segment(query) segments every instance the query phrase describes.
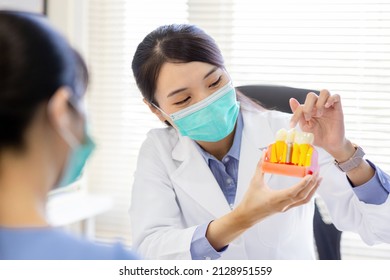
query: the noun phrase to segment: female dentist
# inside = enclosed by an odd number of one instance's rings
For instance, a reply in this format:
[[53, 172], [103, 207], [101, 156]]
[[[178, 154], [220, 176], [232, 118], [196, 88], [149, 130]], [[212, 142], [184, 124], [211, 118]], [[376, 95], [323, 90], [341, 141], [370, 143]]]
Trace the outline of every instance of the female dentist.
[[[303, 105], [292, 99], [293, 116], [274, 111], [265, 111], [235, 91], [219, 50], [214, 40], [199, 28], [189, 25], [170, 25], [159, 27], [144, 38], [136, 50], [132, 64], [134, 76], [147, 106], [162, 121], [168, 124], [167, 128], [151, 130], [141, 148], [136, 171], [130, 212], [132, 222], [133, 244], [144, 257], [155, 259], [314, 259], [313, 224], [314, 203], [312, 198], [316, 191], [323, 197], [327, 204], [335, 224], [341, 229], [355, 231], [369, 244], [390, 241], [390, 223], [386, 222], [390, 217], [390, 204], [387, 200], [389, 185], [380, 169], [362, 159], [362, 150], [345, 138], [340, 98], [324, 90], [318, 96], [310, 93]], [[264, 174], [261, 169], [262, 151], [258, 148], [273, 143], [276, 131], [299, 123], [303, 130], [313, 132], [320, 155], [320, 173], [304, 177], [301, 181], [296, 178]], [[335, 166], [334, 159], [343, 171]]]
[[0, 259], [61, 259], [133, 259], [138, 257], [119, 244], [111, 247], [96, 244], [69, 234], [60, 229], [51, 227], [46, 219], [45, 207], [48, 191], [72, 183], [79, 175], [94, 146], [92, 141], [86, 132], [86, 122], [83, 110], [83, 97], [87, 85], [88, 75], [86, 67], [81, 58], [57, 32], [51, 28], [43, 17], [22, 12], [0, 11]]

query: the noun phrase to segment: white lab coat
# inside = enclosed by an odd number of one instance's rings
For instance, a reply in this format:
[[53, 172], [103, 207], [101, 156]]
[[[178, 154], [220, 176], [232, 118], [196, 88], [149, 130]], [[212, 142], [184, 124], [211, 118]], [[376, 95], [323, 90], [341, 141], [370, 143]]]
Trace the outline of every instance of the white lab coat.
[[[197, 226], [227, 214], [231, 210], [218, 184], [203, 157], [195, 147], [196, 143], [187, 137], [181, 137], [174, 128], [151, 129], [141, 149], [135, 174], [130, 212], [132, 224], [133, 245], [144, 258], [151, 259], [191, 259], [190, 247], [193, 234]], [[251, 228], [231, 243], [226, 251], [222, 253], [221, 259], [314, 259], [313, 218], [314, 204], [313, 200], [307, 204], [267, 218]], [[358, 232], [367, 244], [390, 241], [390, 199], [381, 205], [368, 205], [358, 200], [344, 174], [333, 165], [333, 159], [323, 149], [318, 149], [321, 171], [323, 181], [317, 192], [326, 202], [334, 222], [339, 229]], [[241, 146], [238, 176], [238, 182], [235, 206], [240, 202], [249, 184], [261, 155], [261, 149], [274, 141], [276, 131], [282, 127], [288, 128], [290, 115], [274, 111], [261, 112], [242, 109], [244, 125]], [[297, 178], [266, 174], [265, 179], [269, 186], [274, 189], [289, 187], [298, 182]]]

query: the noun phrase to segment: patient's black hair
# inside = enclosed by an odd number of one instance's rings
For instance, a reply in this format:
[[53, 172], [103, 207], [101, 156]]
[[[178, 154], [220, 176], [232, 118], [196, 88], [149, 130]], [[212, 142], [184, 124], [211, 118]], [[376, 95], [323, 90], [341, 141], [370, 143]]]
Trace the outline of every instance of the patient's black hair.
[[11, 11], [0, 11], [0, 154], [2, 149], [10, 147], [19, 149], [23, 147], [24, 141], [24, 133], [39, 106], [50, 99], [59, 88], [65, 86], [69, 88], [71, 92], [70, 99], [76, 102], [83, 96], [88, 80], [88, 73], [84, 62], [80, 55], [73, 49], [63, 37], [48, 24], [47, 19], [40, 15], [30, 13]]

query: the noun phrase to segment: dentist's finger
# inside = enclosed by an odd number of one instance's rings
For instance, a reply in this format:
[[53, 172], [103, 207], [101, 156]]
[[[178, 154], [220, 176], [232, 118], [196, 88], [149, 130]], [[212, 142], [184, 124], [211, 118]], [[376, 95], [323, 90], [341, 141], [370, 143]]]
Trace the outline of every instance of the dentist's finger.
[[295, 185], [289, 188], [278, 191], [280, 192], [279, 200], [280, 199], [279, 203], [286, 203], [286, 202], [290, 204], [295, 202], [298, 200], [296, 196], [304, 195], [303, 191], [310, 192], [310, 191], [314, 181], [315, 183], [317, 180], [318, 175], [307, 175], [299, 182]]
[[298, 101], [294, 98], [290, 98], [289, 103], [291, 109], [293, 113], [293, 114], [290, 120], [290, 128], [294, 128], [298, 123], [303, 113], [302, 107]]
[[292, 112], [295, 113], [296, 109], [301, 105], [298, 100], [294, 98], [290, 98], [289, 100], [289, 104]]
[[324, 106], [326, 107], [324, 108], [336, 107], [334, 106], [339, 105], [341, 104], [341, 100], [340, 95], [336, 94], [335, 94], [331, 96], [330, 96]]
[[306, 121], [309, 121], [313, 115], [313, 109], [317, 107], [315, 107], [318, 99], [318, 95], [313, 92], [309, 92], [306, 97], [305, 102], [303, 105], [303, 114]]
[[283, 212], [284, 212], [292, 208], [308, 203], [312, 198], [320, 185], [322, 181], [322, 178], [319, 178], [316, 182], [312, 187], [310, 191], [306, 196], [305, 198], [299, 201], [297, 201], [293, 203], [286, 206], [283, 210]]
[[[308, 180], [304, 180], [302, 181], [302, 185], [296, 188], [290, 188], [289, 198], [298, 199], [298, 200], [304, 198], [310, 191], [312, 186], [319, 180], [319, 175], [317, 171], [316, 173], [312, 175], [307, 175], [311, 177], [308, 178]], [[296, 184], [299, 185], [300, 185], [300, 183]]]
[[317, 113], [316, 111], [316, 117], [321, 117], [326, 104], [331, 95], [330, 94], [328, 90], [324, 89], [325, 90], [321, 90], [317, 101], [316, 104]]
[[262, 154], [260, 160], [258, 161], [254, 177], [257, 179], [255, 180], [259, 180], [263, 181], [264, 177], [264, 172], [262, 168], [262, 165], [265, 159], [266, 153], [265, 149], [264, 151], [263, 149]]

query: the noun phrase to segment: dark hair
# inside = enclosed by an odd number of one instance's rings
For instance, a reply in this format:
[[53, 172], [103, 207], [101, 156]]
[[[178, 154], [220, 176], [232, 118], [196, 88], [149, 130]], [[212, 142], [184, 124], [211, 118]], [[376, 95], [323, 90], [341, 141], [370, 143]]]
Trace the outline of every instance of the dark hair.
[[137, 85], [145, 99], [156, 104], [154, 97], [158, 75], [163, 64], [167, 62], [173, 62], [184, 63], [196, 61], [208, 63], [222, 68], [225, 66], [221, 52], [213, 38], [196, 26], [187, 24], [174, 24], [159, 27], [147, 35], [144, 39], [138, 46], [133, 58], [132, 65], [133, 72]]
[[70, 46], [64, 38], [50, 26], [43, 16], [23, 12], [5, 11], [0, 11], [0, 150], [9, 146], [19, 148], [24, 144], [24, 132], [40, 104], [47, 102], [60, 87], [65, 86], [71, 89], [71, 99], [76, 101], [82, 97], [88, 80], [88, 75], [86, 67], [81, 57]]

